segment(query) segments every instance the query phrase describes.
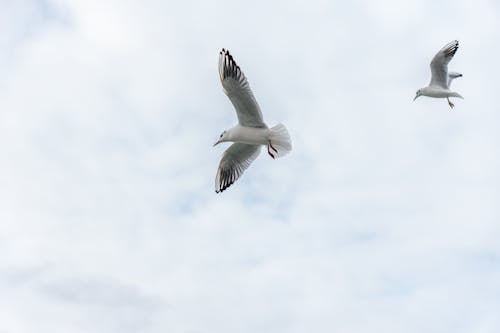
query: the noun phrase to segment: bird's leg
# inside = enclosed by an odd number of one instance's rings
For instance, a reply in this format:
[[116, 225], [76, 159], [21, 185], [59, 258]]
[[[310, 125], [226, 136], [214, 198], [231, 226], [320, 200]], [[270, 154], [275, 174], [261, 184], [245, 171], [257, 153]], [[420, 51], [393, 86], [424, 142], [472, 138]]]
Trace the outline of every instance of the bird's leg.
[[270, 148], [270, 147], [276, 152], [278, 151], [272, 146], [270, 140], [267, 147], [268, 153], [274, 160], [275, 158], [275, 156], [271, 153]]
[[268, 153], [274, 160], [275, 158], [275, 157], [269, 150], [269, 146], [268, 149]]
[[454, 108], [454, 104], [450, 101], [448, 97], [447, 98], [448, 103], [451, 108]]
[[269, 141], [269, 146], [277, 153], [278, 152], [276, 148], [272, 146], [274, 145], [271, 144], [271, 141]]

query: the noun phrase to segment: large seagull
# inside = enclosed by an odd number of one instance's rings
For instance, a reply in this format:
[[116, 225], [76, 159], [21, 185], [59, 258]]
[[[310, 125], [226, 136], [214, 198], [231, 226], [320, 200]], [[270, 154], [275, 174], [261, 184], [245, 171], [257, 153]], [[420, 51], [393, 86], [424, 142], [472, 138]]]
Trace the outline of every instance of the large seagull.
[[237, 125], [222, 132], [215, 145], [227, 141], [234, 142], [224, 153], [218, 167], [215, 182], [215, 189], [217, 193], [222, 192], [235, 182], [258, 156], [262, 146], [267, 146], [267, 152], [273, 159], [283, 156], [292, 150], [290, 137], [285, 126], [280, 124], [270, 128], [265, 124], [260, 108], [252, 92], [245, 76], [227, 49], [222, 49], [219, 58], [218, 70], [223, 89], [235, 108], [238, 120]]
[[431, 72], [431, 80], [429, 86], [419, 89], [416, 93], [414, 100], [421, 96], [425, 96], [437, 98], [446, 98], [450, 107], [453, 108], [454, 104], [449, 99], [449, 97], [454, 97], [463, 98], [461, 95], [450, 90], [450, 86], [453, 79], [460, 77], [462, 77], [462, 74], [454, 72], [448, 72], [448, 64], [451, 60], [457, 51], [460, 43], [456, 40], [449, 43], [442, 48], [434, 57], [430, 64]]

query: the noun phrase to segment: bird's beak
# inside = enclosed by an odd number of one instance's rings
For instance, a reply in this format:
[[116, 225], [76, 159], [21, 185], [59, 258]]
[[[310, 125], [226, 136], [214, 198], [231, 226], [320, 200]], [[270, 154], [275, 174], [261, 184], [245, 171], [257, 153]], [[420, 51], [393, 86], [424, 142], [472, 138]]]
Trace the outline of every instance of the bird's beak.
[[413, 100], [414, 101], [420, 96], [418, 95], [417, 94]]
[[217, 140], [214, 144], [213, 147], [214, 147], [220, 143], [221, 143], [221, 140]]

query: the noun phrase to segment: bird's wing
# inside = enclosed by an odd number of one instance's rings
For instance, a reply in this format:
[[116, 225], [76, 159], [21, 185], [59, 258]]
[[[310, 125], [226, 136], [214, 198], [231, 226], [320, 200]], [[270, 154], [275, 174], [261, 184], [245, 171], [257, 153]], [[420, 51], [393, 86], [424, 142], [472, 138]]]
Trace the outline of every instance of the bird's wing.
[[216, 193], [222, 192], [236, 181], [257, 157], [259, 155], [261, 146], [259, 145], [253, 145], [241, 143], [233, 143], [224, 153], [218, 167], [215, 182], [215, 189]]
[[248, 82], [245, 76], [238, 65], [236, 63], [228, 50], [222, 49], [219, 58], [219, 75], [224, 91], [229, 98], [236, 110], [238, 120], [240, 125], [251, 127], [266, 128], [260, 108], [252, 92]]
[[448, 64], [455, 54], [458, 49], [459, 45], [458, 41], [456, 40], [451, 42], [442, 48], [434, 57], [430, 64], [431, 72], [432, 77], [431, 78], [430, 86], [435, 86], [447, 89], [449, 88], [448, 71]]
[[463, 75], [459, 73], [455, 72], [449, 72], [448, 75], [448, 87], [450, 87], [453, 80], [456, 78], [462, 77]]

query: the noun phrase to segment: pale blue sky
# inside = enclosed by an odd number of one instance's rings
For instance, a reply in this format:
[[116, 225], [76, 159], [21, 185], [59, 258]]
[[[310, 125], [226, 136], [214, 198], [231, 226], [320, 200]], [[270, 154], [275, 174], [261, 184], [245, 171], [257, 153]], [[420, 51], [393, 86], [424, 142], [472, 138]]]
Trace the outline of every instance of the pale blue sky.
[[[0, 1], [0, 272], [0, 333], [135, 332], [293, 332], [418, 332], [497, 333], [500, 328], [500, 175], [498, 88], [500, 49], [500, 5], [494, 1], [196, 1]], [[263, 153], [237, 182], [221, 195], [214, 194], [214, 177], [224, 146], [211, 147], [219, 134], [237, 121], [231, 104], [222, 91], [217, 72], [218, 51], [228, 47], [246, 75], [269, 125], [284, 122], [292, 135], [294, 151], [283, 159], [273, 160]], [[464, 97], [451, 112], [445, 100], [421, 98], [412, 103], [416, 90], [429, 83], [429, 61], [443, 45], [457, 38], [461, 45], [449, 68], [465, 75], [452, 85]]]

